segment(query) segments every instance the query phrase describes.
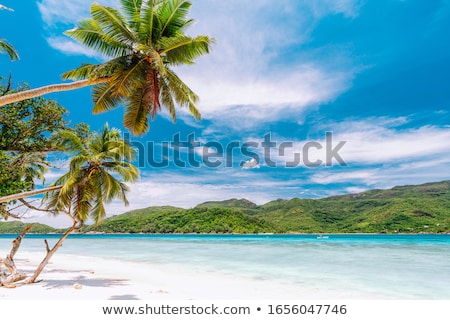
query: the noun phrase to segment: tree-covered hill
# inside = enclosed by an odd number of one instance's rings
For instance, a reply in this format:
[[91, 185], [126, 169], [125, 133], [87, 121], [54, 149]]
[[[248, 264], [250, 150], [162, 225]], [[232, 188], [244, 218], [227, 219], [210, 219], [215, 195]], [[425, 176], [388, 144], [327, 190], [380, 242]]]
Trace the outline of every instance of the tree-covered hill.
[[314, 200], [308, 199], [276, 200], [260, 207], [258, 217], [272, 223], [286, 232], [361, 232], [375, 233], [386, 232], [390, 233], [399, 232], [445, 232], [450, 230], [450, 180], [436, 183], [429, 183], [424, 185], [395, 187], [389, 190], [373, 190], [356, 194], [337, 196]]
[[259, 206], [245, 199], [232, 199], [224, 201], [212, 201], [203, 203], [192, 209], [184, 209], [169, 207], [152, 207], [135, 211], [107, 219], [101, 226], [87, 228], [86, 231], [118, 232], [181, 233], [252, 233], [256, 232], [303, 233], [382, 233], [409, 232], [413, 233], [426, 232], [448, 232], [450, 228], [450, 180], [414, 186], [395, 187], [389, 190], [372, 190], [360, 193], [317, 199], [306, 199], [276, 200]]
[[233, 209], [225, 208], [212, 208], [200, 207], [186, 210], [170, 207], [147, 208], [139, 210], [113, 217], [108, 219], [98, 226], [90, 226], [84, 229], [85, 232], [93, 231], [97, 232], [120, 233], [223, 233], [264, 233], [277, 231], [270, 223]]
[[[110, 217], [97, 226], [87, 226], [80, 231], [85, 232], [130, 233], [393, 233], [450, 232], [450, 180], [420, 185], [395, 187], [388, 190], [372, 190], [360, 193], [317, 199], [302, 199], [296, 198], [289, 200], [278, 199], [259, 206], [245, 199], [232, 199], [224, 201], [212, 201], [203, 203], [191, 209], [185, 209], [169, 206], [145, 208]], [[0, 232], [5, 232], [3, 227], [0, 223]], [[21, 231], [20, 226], [13, 230]], [[37, 232], [37, 226], [32, 229]], [[16, 232], [11, 229], [7, 232]]]
[[[29, 225], [19, 221], [12, 221], [8, 222], [0, 222], [0, 234], [19, 234]], [[43, 224], [35, 223], [29, 232], [30, 233], [54, 233], [59, 231], [49, 226]]]

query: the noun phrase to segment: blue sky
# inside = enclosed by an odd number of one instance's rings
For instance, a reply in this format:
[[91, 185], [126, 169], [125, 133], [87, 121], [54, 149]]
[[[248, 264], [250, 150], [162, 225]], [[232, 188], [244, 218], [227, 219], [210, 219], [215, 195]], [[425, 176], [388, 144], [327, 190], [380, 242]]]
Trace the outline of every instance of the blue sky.
[[[196, 65], [177, 69], [178, 74], [200, 97], [199, 107], [203, 116], [202, 122], [195, 121], [183, 110], [179, 111], [177, 124], [173, 124], [164, 113], [151, 124], [151, 131], [143, 137], [130, 139], [144, 145], [152, 141], [156, 147], [155, 159], [159, 159], [163, 142], [170, 142], [178, 132], [183, 141], [192, 133], [201, 147], [194, 149], [191, 157], [201, 161], [202, 146], [217, 142], [225, 148], [230, 143], [256, 142], [260, 146], [249, 150], [258, 155], [259, 165], [251, 169], [243, 169], [239, 164], [252, 158], [235, 149], [232, 167], [178, 167], [173, 164], [173, 148], [169, 148], [169, 167], [155, 168], [147, 165], [148, 149], [140, 156], [145, 158], [141, 180], [131, 188], [129, 208], [113, 203], [108, 213], [116, 214], [128, 209], [168, 204], [189, 208], [203, 201], [233, 198], [246, 198], [260, 204], [279, 198], [307, 197], [314, 198], [406, 184], [415, 184], [450, 179], [450, 80], [450, 41], [448, 35], [450, 28], [450, 0], [364, 0], [282, 0], [278, 1], [260, 0], [192, 0], [191, 16], [197, 21], [189, 31], [192, 35], [206, 34], [216, 38], [211, 55], [199, 58]], [[33, 87], [59, 82], [62, 73], [85, 62], [101, 61], [101, 57], [72, 42], [62, 32], [73, 27], [80, 18], [88, 16], [91, 1], [44, 0], [34, 1], [1, 0], [2, 4], [12, 8], [14, 12], [0, 11], [1, 36], [16, 46], [21, 57], [20, 61], [10, 62], [5, 54], [0, 57], [0, 74], [6, 76], [11, 72], [15, 82], [27, 82]], [[70, 110], [70, 120], [74, 123], [85, 121], [98, 130], [106, 121], [122, 129], [123, 108], [101, 115], [92, 115], [90, 88], [49, 95]], [[320, 143], [324, 149], [310, 148], [309, 159], [325, 161], [325, 143], [326, 131], [333, 133], [333, 145], [346, 141], [338, 153], [347, 165], [342, 167], [335, 158], [331, 166], [306, 167], [303, 162], [295, 167], [286, 168], [285, 163], [294, 159], [293, 153], [300, 153], [308, 142]], [[269, 154], [276, 167], [268, 166], [261, 144], [268, 133], [277, 146], [284, 142], [293, 143], [282, 155], [275, 147]], [[117, 0], [99, 0], [101, 4], [117, 6]], [[189, 151], [182, 149], [180, 157], [187, 159]], [[51, 171], [49, 181], [61, 172]]]

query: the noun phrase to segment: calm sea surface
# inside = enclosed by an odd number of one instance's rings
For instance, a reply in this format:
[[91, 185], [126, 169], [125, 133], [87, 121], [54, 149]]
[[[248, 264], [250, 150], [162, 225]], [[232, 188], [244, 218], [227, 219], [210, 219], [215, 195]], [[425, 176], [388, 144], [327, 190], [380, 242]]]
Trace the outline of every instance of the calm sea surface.
[[[280, 283], [298, 284], [304, 287], [334, 290], [344, 289], [365, 295], [398, 299], [450, 299], [450, 235], [331, 235], [327, 238], [318, 239], [316, 235], [73, 235], [68, 238], [59, 252], [69, 254], [121, 259], [141, 263], [154, 264], [182, 266], [199, 271], [217, 272], [250, 278], [263, 281], [276, 281]], [[27, 235], [22, 244], [21, 250], [43, 252], [43, 235]], [[15, 236], [0, 235], [0, 252], [3, 256], [10, 248], [10, 242]], [[50, 243], [56, 241], [58, 235], [45, 235]]]

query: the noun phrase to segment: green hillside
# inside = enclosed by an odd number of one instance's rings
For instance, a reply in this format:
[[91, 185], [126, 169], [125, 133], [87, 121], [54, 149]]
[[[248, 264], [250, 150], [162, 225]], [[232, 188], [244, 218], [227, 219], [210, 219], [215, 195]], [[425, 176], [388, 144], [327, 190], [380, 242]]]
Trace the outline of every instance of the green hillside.
[[[0, 234], [7, 234], [9, 233], [14, 234], [18, 234], [22, 232], [29, 224], [26, 224], [19, 221], [12, 221], [10, 222], [0, 222]], [[29, 232], [30, 233], [52, 233], [57, 232], [57, 230], [49, 226], [41, 224], [36, 223]]]
[[433, 183], [417, 186], [408, 186], [398, 187], [388, 190], [374, 190], [356, 194], [338, 196], [315, 200], [305, 199], [280, 200], [271, 202], [260, 207], [258, 217], [270, 222], [286, 232], [321, 232], [325, 233], [348, 232], [388, 233], [401, 232], [446, 232], [450, 230], [450, 180], [438, 183]]
[[89, 226], [82, 231], [88, 232], [129, 233], [259, 233], [276, 232], [275, 228], [265, 221], [251, 216], [240, 211], [227, 208], [215, 208], [199, 207], [187, 210], [168, 207], [161, 207], [157, 208], [151, 207], [152, 208], [134, 211], [107, 219], [103, 223], [98, 226]]
[[234, 199], [236, 198], [222, 201], [211, 201], [205, 202], [196, 206], [196, 208], [228, 208], [252, 215], [252, 214], [256, 214], [258, 211], [257, 212], [258, 205], [246, 199]]
[[[276, 200], [259, 206], [245, 199], [232, 199], [224, 201], [212, 201], [203, 203], [191, 209], [184, 209], [170, 206], [152, 207], [136, 210], [109, 218], [97, 226], [87, 226], [80, 231], [85, 232], [128, 233], [397, 233], [413, 233], [430, 232], [437, 233], [450, 232], [450, 180], [414, 186], [395, 187], [389, 190], [373, 190], [356, 194], [337, 196], [320, 199], [306, 199]], [[17, 222], [0, 223], [0, 233], [18, 233], [24, 228]], [[53, 228], [46, 229], [42, 226], [36, 225], [31, 232], [54, 232]]]

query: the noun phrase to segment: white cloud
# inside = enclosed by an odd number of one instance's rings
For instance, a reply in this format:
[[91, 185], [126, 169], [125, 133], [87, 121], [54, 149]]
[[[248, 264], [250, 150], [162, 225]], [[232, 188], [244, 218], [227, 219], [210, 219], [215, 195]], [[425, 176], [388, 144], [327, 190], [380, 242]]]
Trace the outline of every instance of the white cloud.
[[407, 118], [390, 119], [386, 118], [374, 118], [358, 121], [351, 121], [335, 124], [333, 140], [337, 142], [343, 140], [348, 141], [338, 154], [347, 162], [348, 166], [338, 171], [316, 172], [310, 178], [310, 182], [321, 184], [351, 183], [359, 188], [363, 186], [370, 188], [389, 188], [397, 185], [414, 184], [450, 179], [448, 151], [450, 147], [450, 128], [442, 127], [425, 126], [418, 128], [398, 128], [408, 122]]
[[[79, 20], [90, 16], [89, 12], [91, 4], [95, 1], [89, 0], [80, 0], [76, 1], [62, 0], [42, 0], [37, 2], [37, 5], [43, 20], [49, 28], [55, 27], [59, 24], [64, 24], [66, 25], [71, 24], [75, 25]], [[103, 5], [113, 6], [117, 6], [118, 0], [98, 0], [97, 2]]]
[[401, 163], [405, 162], [418, 161], [443, 158], [446, 159], [450, 148], [450, 128], [441, 128], [430, 126], [397, 130], [389, 128], [378, 127], [368, 121], [361, 121], [367, 125], [367, 130], [358, 129], [354, 130], [350, 124], [344, 124], [348, 129], [342, 132], [336, 132], [334, 138], [336, 141], [345, 140], [347, 142], [341, 153], [342, 157], [351, 163], [358, 163], [371, 164], [396, 162]]
[[53, 48], [66, 54], [73, 55], [82, 55], [98, 59], [103, 59], [103, 56], [95, 51], [85, 47], [67, 38], [56, 36], [58, 37], [51, 37], [47, 39], [48, 44]]
[[[281, 195], [280, 189], [287, 186], [291, 186], [297, 183], [293, 181], [278, 181], [256, 173], [233, 168], [223, 168], [214, 170], [214, 173], [202, 171], [189, 171], [189, 170], [173, 172], [165, 171], [157, 172], [150, 174], [146, 173], [139, 182], [131, 186], [131, 191], [129, 194], [129, 198], [132, 208], [141, 208], [150, 206], [167, 205], [171, 205], [186, 208], [192, 207], [202, 202], [214, 200], [224, 200], [232, 198], [246, 198], [258, 204], [262, 204], [273, 199], [275, 197]], [[123, 208], [115, 207], [117, 211], [123, 212]]]
[[[329, 14], [345, 13], [354, 16], [355, 1], [315, 1], [313, 5], [311, 1], [201, 1], [193, 3], [192, 14], [199, 22], [192, 28], [192, 34], [207, 34], [216, 38], [217, 42], [210, 55], [202, 57], [194, 67], [184, 67], [179, 69], [180, 75], [201, 98], [199, 106], [205, 118], [214, 120], [219, 127], [223, 125], [248, 128], [283, 118], [300, 117], [303, 111], [309, 106], [331, 101], [350, 86], [355, 70], [347, 63], [339, 70], [326, 67], [322, 62], [299, 56], [295, 53], [301, 45], [307, 42], [317, 20]], [[332, 59], [349, 60], [339, 53]]]
[[332, 131], [332, 141], [329, 145], [332, 149], [336, 148], [340, 142], [344, 143], [337, 153], [348, 165], [374, 165], [409, 164], [413, 163], [417, 166], [424, 161], [431, 161], [438, 162], [447, 161], [450, 147], [450, 128], [444, 127], [425, 126], [417, 128], [399, 128], [408, 123], [407, 117], [393, 118], [371, 118], [360, 120], [351, 120], [338, 123], [328, 123], [318, 125], [317, 132], [323, 131], [323, 135], [318, 139], [314, 139], [298, 141], [287, 138], [278, 138], [278, 144], [282, 141], [289, 141], [293, 143], [293, 148], [287, 148], [284, 158], [274, 153], [275, 158], [280, 161], [293, 158], [294, 153], [302, 152], [304, 146], [309, 142], [317, 142], [321, 147], [317, 148], [313, 147], [309, 149], [310, 160], [320, 159], [325, 163], [326, 149], [325, 131]]
[[315, 16], [320, 17], [331, 13], [336, 14], [343, 14], [344, 16], [353, 18], [357, 16], [359, 12], [359, 10], [362, 5], [362, 1], [354, 0], [324, 0], [320, 1], [309, 1], [308, 4], [311, 8], [315, 15]]

